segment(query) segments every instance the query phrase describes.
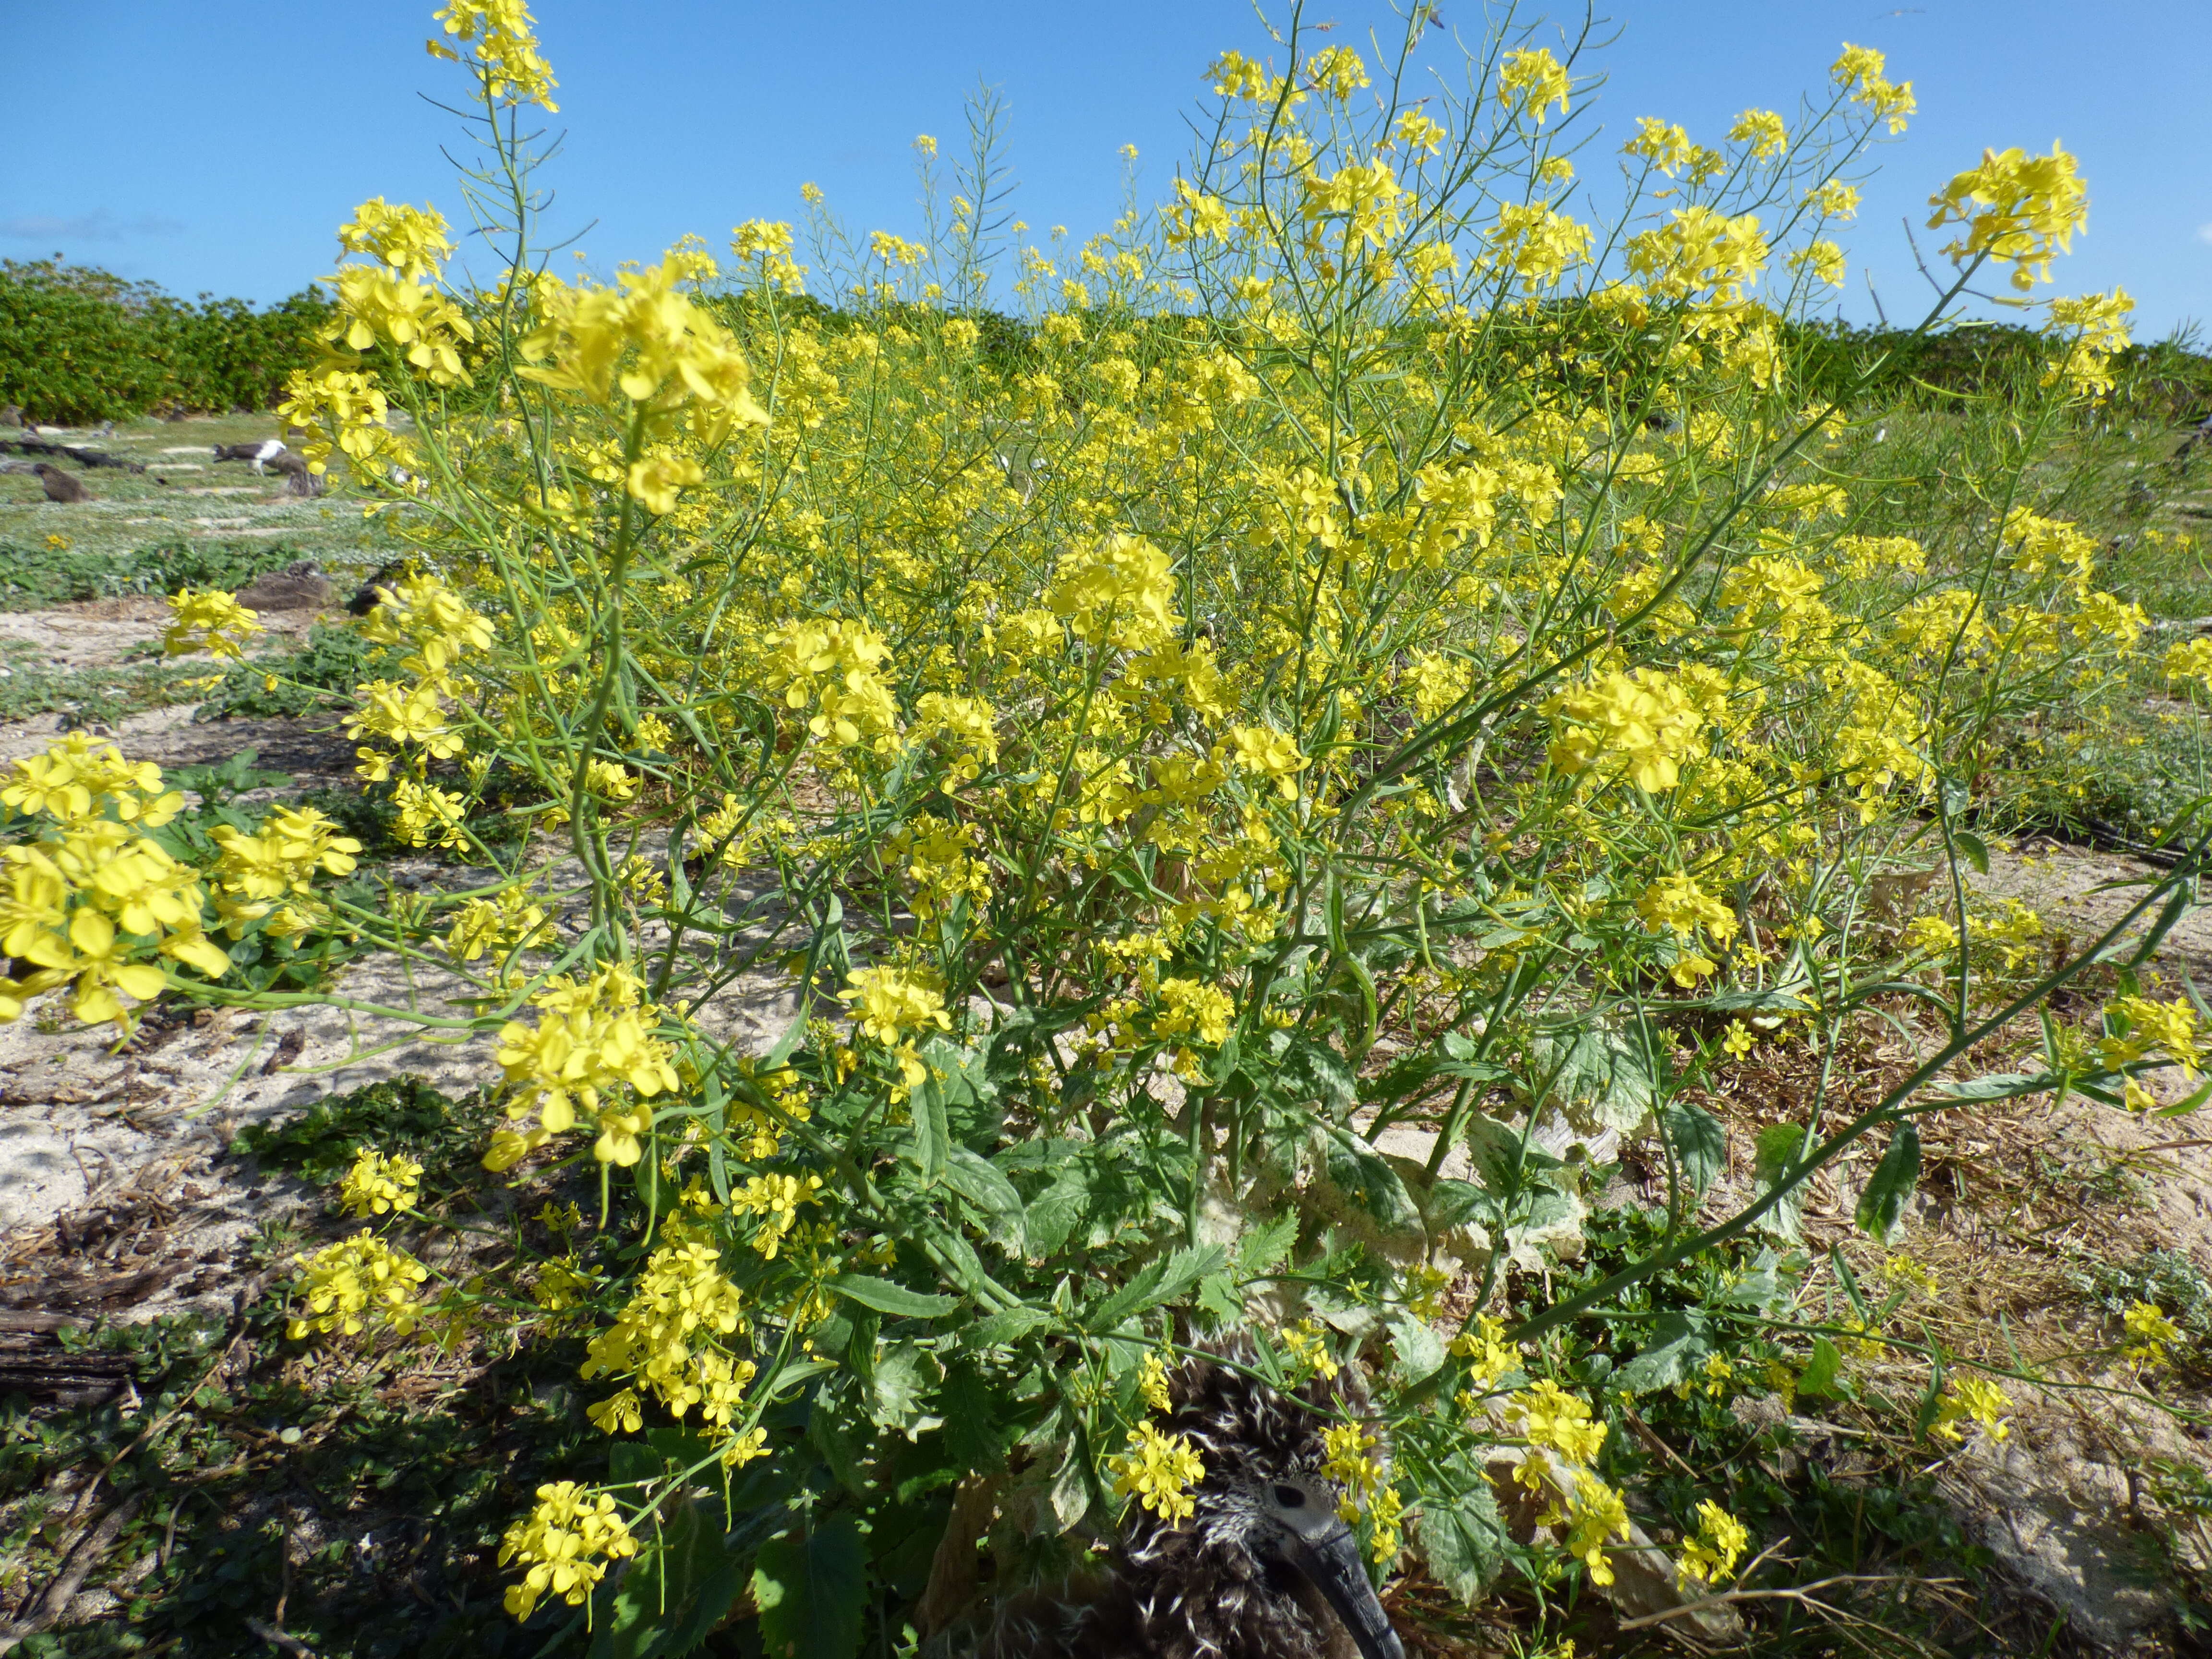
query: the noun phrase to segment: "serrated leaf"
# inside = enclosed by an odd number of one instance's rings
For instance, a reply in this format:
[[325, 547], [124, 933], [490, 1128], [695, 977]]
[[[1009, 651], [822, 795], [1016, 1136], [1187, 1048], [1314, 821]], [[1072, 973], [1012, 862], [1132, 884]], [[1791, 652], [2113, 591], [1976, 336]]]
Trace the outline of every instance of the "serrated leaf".
[[936, 1317], [955, 1311], [961, 1303], [951, 1296], [919, 1292], [885, 1279], [866, 1275], [848, 1273], [836, 1276], [828, 1281], [829, 1288], [863, 1306], [897, 1317]]
[[1228, 1249], [1223, 1243], [1182, 1249], [1168, 1258], [1153, 1262], [1084, 1316], [1084, 1329], [1096, 1334], [1109, 1332], [1150, 1308], [1181, 1296], [1204, 1276], [1221, 1270], [1228, 1260]]
[[1294, 1100], [1312, 1101], [1339, 1118], [1349, 1114], [1358, 1099], [1358, 1079], [1351, 1065], [1332, 1048], [1304, 1037], [1295, 1037], [1288, 1044], [1277, 1063], [1275, 1082], [1278, 1091]]
[[1295, 1207], [1286, 1206], [1273, 1218], [1247, 1229], [1237, 1242], [1234, 1268], [1239, 1278], [1249, 1279], [1267, 1273], [1287, 1256], [1296, 1243], [1299, 1224]]
[[1025, 1306], [1020, 1306], [997, 1312], [969, 1327], [962, 1334], [963, 1344], [973, 1350], [980, 1351], [1012, 1345], [1037, 1328], [1054, 1323], [1051, 1313]]
[[1661, 1041], [1642, 1019], [1630, 1019], [1618, 1025], [1585, 1021], [1536, 1030], [1527, 1042], [1524, 1094], [1532, 1104], [1554, 1103], [1577, 1128], [1589, 1133], [1609, 1127], [1629, 1137], [1642, 1133], [1658, 1101], [1650, 1057], [1652, 1043]]
[[1247, 1316], [1245, 1306], [1232, 1279], [1226, 1273], [1212, 1273], [1199, 1281], [1195, 1300], [1198, 1306], [1224, 1328], [1233, 1328], [1240, 1325]]
[[1679, 1383], [1698, 1375], [1706, 1358], [1713, 1352], [1709, 1324], [1699, 1314], [1674, 1310], [1655, 1320], [1651, 1339], [1639, 1353], [1613, 1372], [1609, 1386], [1632, 1395]]
[[1726, 1131], [1716, 1118], [1696, 1103], [1679, 1100], [1664, 1107], [1661, 1121], [1685, 1184], [1695, 1198], [1701, 1200], [1726, 1166]]
[[975, 1206], [987, 1218], [994, 1239], [1018, 1255], [1026, 1249], [1026, 1206], [1011, 1181], [988, 1160], [963, 1146], [953, 1145], [947, 1156], [944, 1176], [945, 1183]]
[[941, 1425], [943, 1413], [928, 1410], [945, 1379], [945, 1367], [934, 1354], [914, 1343], [901, 1342], [889, 1345], [876, 1360], [871, 1418], [878, 1426], [896, 1431], [911, 1439], [927, 1430]]
[[762, 1547], [756, 1559], [752, 1582], [763, 1652], [770, 1659], [853, 1659], [859, 1650], [866, 1602], [866, 1551], [852, 1516], [833, 1514], [807, 1534], [772, 1540]]
[[1905, 1206], [1916, 1188], [1922, 1164], [1921, 1140], [1915, 1123], [1909, 1119], [1898, 1124], [1890, 1144], [1873, 1173], [1856, 1205], [1856, 1219], [1857, 1225], [1876, 1242], [1886, 1245], [1899, 1224]]

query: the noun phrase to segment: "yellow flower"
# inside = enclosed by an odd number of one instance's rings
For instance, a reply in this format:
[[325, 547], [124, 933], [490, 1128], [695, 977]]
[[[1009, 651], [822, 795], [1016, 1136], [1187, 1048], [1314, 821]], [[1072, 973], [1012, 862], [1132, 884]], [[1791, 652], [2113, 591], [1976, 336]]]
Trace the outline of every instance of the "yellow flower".
[[1155, 1352], [1146, 1355], [1140, 1368], [1139, 1383], [1139, 1392], [1152, 1410], [1164, 1413], [1170, 1410], [1172, 1404], [1166, 1364], [1160, 1354]]
[[1553, 1449], [1573, 1462], [1587, 1462], [1595, 1458], [1607, 1435], [1607, 1425], [1592, 1420], [1589, 1405], [1545, 1378], [1511, 1396], [1506, 1413], [1508, 1422], [1516, 1425], [1531, 1446]]
[[2167, 1347], [2182, 1340], [2182, 1331], [2154, 1304], [2136, 1300], [2123, 1316], [2124, 1327], [2135, 1341], [2124, 1349], [2122, 1357], [2139, 1365], [2154, 1366], [2166, 1363]]
[[1106, 1460], [1117, 1496], [1137, 1498], [1143, 1507], [1173, 1524], [1190, 1518], [1196, 1508], [1188, 1489], [1204, 1478], [1205, 1464], [1189, 1442], [1181, 1435], [1165, 1434], [1149, 1420], [1127, 1432], [1127, 1450]]
[[1561, 694], [1545, 705], [1544, 712], [1570, 728], [1550, 749], [1553, 764], [1571, 775], [1589, 770], [1610, 757], [1619, 757], [1637, 786], [1654, 793], [1673, 788], [1680, 781], [1680, 764], [1704, 753], [1696, 736], [1705, 719], [1679, 682], [1653, 670], [1638, 670], [1632, 674], [1613, 673], [1583, 690]]
[[1166, 641], [1181, 624], [1182, 619], [1170, 608], [1176, 591], [1167, 554], [1145, 538], [1115, 532], [1102, 538], [1085, 551], [1063, 560], [1045, 597], [1046, 608], [1068, 623], [1076, 637], [1092, 646], [1134, 651], [1148, 650]]
[[534, 1510], [507, 1529], [498, 1557], [499, 1565], [518, 1559], [527, 1565], [523, 1579], [506, 1590], [503, 1606], [520, 1620], [528, 1619], [540, 1598], [550, 1593], [573, 1606], [583, 1606], [604, 1577], [609, 1563], [637, 1554], [638, 1545], [608, 1493], [591, 1494], [571, 1481], [539, 1486]]
[[2001, 1441], [2008, 1437], [2009, 1428], [2000, 1414], [2011, 1402], [2008, 1395], [1992, 1380], [1975, 1374], [1953, 1377], [1948, 1392], [1937, 1403], [1936, 1413], [1929, 1431], [1954, 1443], [1963, 1437], [1955, 1425], [1968, 1419], [1981, 1424], [1990, 1439]]
[[839, 994], [839, 1000], [854, 1005], [853, 1015], [858, 1032], [887, 1046], [901, 1043], [908, 1034], [951, 1030], [951, 1022], [945, 1009], [941, 985], [932, 969], [886, 967], [855, 969], [848, 975], [847, 989]]
[[1257, 772], [1273, 780], [1279, 793], [1285, 799], [1295, 799], [1298, 792], [1295, 775], [1311, 763], [1299, 750], [1294, 738], [1272, 728], [1240, 726], [1231, 729], [1236, 762], [1240, 769]]
[[1754, 160], [1764, 161], [1780, 153], [1788, 144], [1787, 125], [1779, 112], [1753, 108], [1741, 112], [1728, 132], [1729, 141], [1748, 145]]
[[1687, 1541], [1677, 1563], [1683, 1578], [1714, 1584], [1731, 1575], [1748, 1543], [1748, 1532], [1742, 1523], [1717, 1504], [1703, 1500], [1697, 1510], [1699, 1523], [1697, 1536]]
[[365, 1231], [324, 1248], [306, 1260], [294, 1292], [306, 1303], [307, 1313], [292, 1317], [287, 1333], [294, 1340], [313, 1334], [358, 1336], [374, 1324], [404, 1338], [415, 1329], [424, 1312], [414, 1288], [427, 1280], [428, 1269], [415, 1259]]
[[1499, 101], [1510, 113], [1528, 115], [1539, 127], [1544, 124], [1551, 105], [1556, 104], [1562, 115], [1570, 112], [1571, 81], [1567, 71], [1547, 48], [1509, 52], [1502, 57], [1498, 86]]
[[173, 619], [164, 637], [164, 651], [172, 656], [204, 649], [218, 657], [235, 660], [243, 659], [243, 641], [263, 630], [256, 612], [240, 605], [231, 593], [185, 589], [169, 598]]
[[1955, 222], [1964, 227], [1964, 234], [1942, 251], [1960, 264], [1985, 256], [2012, 264], [2011, 285], [2022, 292], [2049, 278], [2049, 266], [2055, 254], [2070, 250], [2071, 238], [2087, 223], [2087, 191], [2079, 177], [2075, 159], [2055, 143], [2049, 156], [2033, 155], [2015, 147], [2001, 152], [1986, 149], [1980, 166], [1960, 173], [1929, 201], [1936, 211], [1927, 222], [1931, 229]]
[[1289, 1349], [1302, 1381], [1314, 1376], [1333, 1380], [1339, 1373], [1339, 1364], [1328, 1352], [1322, 1329], [1309, 1319], [1294, 1327], [1286, 1328], [1279, 1333], [1284, 1345]]
[[424, 1166], [404, 1155], [386, 1156], [368, 1146], [362, 1146], [339, 1189], [340, 1200], [356, 1218], [414, 1209], [417, 1201], [417, 1188]]

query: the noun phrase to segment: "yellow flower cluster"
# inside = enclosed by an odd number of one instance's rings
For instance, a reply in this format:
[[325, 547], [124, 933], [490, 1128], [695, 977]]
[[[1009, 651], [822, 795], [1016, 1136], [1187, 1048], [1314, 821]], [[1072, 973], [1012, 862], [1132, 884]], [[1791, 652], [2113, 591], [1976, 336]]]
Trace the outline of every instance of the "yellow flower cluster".
[[1356, 1522], [1364, 1510], [1370, 1522], [1370, 1547], [1372, 1559], [1379, 1564], [1390, 1562], [1398, 1553], [1403, 1507], [1399, 1492], [1387, 1481], [1387, 1466], [1378, 1455], [1371, 1431], [1358, 1423], [1334, 1425], [1324, 1430], [1324, 1473], [1343, 1490], [1340, 1516], [1347, 1522]]
[[[682, 1220], [668, 1222], [629, 1301], [613, 1324], [589, 1342], [583, 1378], [614, 1374], [641, 1385], [681, 1421], [696, 1407], [703, 1428], [732, 1467], [763, 1454], [764, 1439], [732, 1426], [758, 1370], [751, 1360], [731, 1354], [717, 1339], [749, 1333], [740, 1294], [721, 1269], [718, 1250]], [[627, 1388], [592, 1409], [592, 1419], [607, 1433], [639, 1425], [636, 1392]]]
[[1954, 1376], [1945, 1395], [1938, 1401], [1929, 1432], [1956, 1443], [1964, 1438], [1957, 1425], [1968, 1419], [1981, 1425], [1989, 1438], [2001, 1442], [2009, 1437], [2009, 1426], [2001, 1414], [2012, 1402], [2003, 1389], [1992, 1379], [1977, 1375]]
[[168, 983], [161, 962], [186, 964], [215, 979], [229, 972], [230, 958], [204, 931], [204, 889], [198, 873], [138, 831], [165, 824], [183, 806], [181, 795], [164, 789], [159, 768], [125, 761], [118, 750], [73, 732], [40, 756], [15, 761], [0, 804], [48, 822], [37, 840], [0, 848], [0, 953], [29, 965], [29, 974], [0, 982], [0, 1022], [18, 1018], [29, 997], [73, 980], [72, 1012], [85, 1024], [131, 1024], [130, 1005], [157, 997]]
[[[548, 94], [557, 83], [538, 50], [532, 17], [523, 0], [451, 0], [434, 15], [447, 35], [471, 47], [468, 64], [482, 78], [491, 98], [504, 103], [535, 102], [550, 112], [559, 109]], [[459, 61], [453, 49], [434, 39], [426, 43], [432, 56]]]
[[[1553, 1500], [1540, 1524], [1565, 1528], [1565, 1548], [1583, 1564], [1595, 1584], [1611, 1584], [1614, 1571], [1602, 1548], [1609, 1537], [1626, 1543], [1631, 1535], [1623, 1498], [1586, 1467], [1596, 1457], [1608, 1433], [1606, 1424], [1594, 1420], [1588, 1403], [1547, 1378], [1510, 1396], [1504, 1415], [1509, 1425], [1517, 1429], [1529, 1447], [1514, 1476], [1533, 1492], [1549, 1492]], [[1556, 1468], [1552, 1459], [1556, 1455], [1565, 1467]]]
[[2187, 1077], [2195, 1078], [2202, 1055], [2195, 1011], [2185, 997], [2164, 1003], [2133, 994], [2116, 998], [2106, 1009], [2106, 1034], [2097, 1044], [2106, 1066], [2115, 1070], [2158, 1054], [2179, 1066]]
[[1546, 704], [1545, 714], [1568, 728], [1551, 748], [1551, 763], [1563, 773], [1577, 775], [1604, 764], [1615, 764], [1641, 788], [1654, 793], [1674, 788], [1680, 782], [1681, 765], [1704, 753], [1698, 734], [1705, 720], [1680, 681], [1657, 670], [1640, 669], [1630, 673], [1613, 672], [1589, 687], [1561, 694]]
[[1892, 83], [1885, 77], [1886, 59], [1880, 51], [1845, 44], [1843, 52], [1832, 68], [1832, 78], [1854, 102], [1862, 105], [1876, 118], [1883, 120], [1893, 135], [1902, 131], [1917, 106], [1911, 82]]
[[295, 1340], [311, 1334], [359, 1336], [374, 1328], [403, 1338], [412, 1333], [426, 1312], [416, 1289], [428, 1279], [428, 1268], [410, 1255], [365, 1231], [329, 1245], [305, 1260], [293, 1293], [305, 1302], [307, 1311], [290, 1319], [287, 1334]]
[[1709, 1584], [1720, 1583], [1733, 1572], [1749, 1541], [1748, 1531], [1741, 1522], [1718, 1504], [1709, 1500], [1700, 1502], [1698, 1508], [1698, 1528], [1695, 1536], [1686, 1541], [1677, 1564], [1682, 1578]]
[[418, 1185], [424, 1166], [403, 1154], [386, 1156], [365, 1145], [358, 1152], [356, 1161], [341, 1184], [339, 1196], [342, 1205], [356, 1218], [411, 1210], [416, 1206]]
[[294, 937], [329, 923], [326, 909], [310, 896], [316, 874], [349, 875], [356, 869], [361, 842], [337, 833], [337, 826], [316, 808], [279, 806], [251, 834], [222, 824], [209, 833], [222, 854], [214, 874], [223, 890], [216, 908], [231, 938], [240, 938], [249, 923], [270, 915], [277, 901], [289, 900], [271, 923], [270, 932]]
[[[1517, 1346], [1507, 1341], [1505, 1322], [1486, 1313], [1476, 1313], [1469, 1328], [1453, 1339], [1448, 1351], [1454, 1356], [1469, 1361], [1469, 1374], [1475, 1388], [1486, 1390], [1494, 1387], [1502, 1377], [1521, 1364], [1521, 1357]], [[1459, 1397], [1463, 1410], [1472, 1410], [1476, 1401], [1471, 1391], [1463, 1391]]]
[[1114, 1491], [1119, 1497], [1135, 1497], [1143, 1507], [1172, 1524], [1186, 1520], [1194, 1514], [1195, 1504], [1188, 1489], [1205, 1478], [1205, 1463], [1184, 1436], [1164, 1433], [1148, 1420], [1127, 1433], [1127, 1449], [1107, 1459], [1108, 1469], [1114, 1478]]
[[523, 1579], [507, 1589], [502, 1604], [517, 1619], [528, 1619], [540, 1600], [549, 1593], [575, 1607], [586, 1601], [612, 1562], [636, 1555], [639, 1547], [611, 1495], [590, 1493], [569, 1480], [539, 1486], [533, 1510], [507, 1529], [497, 1559], [501, 1567], [518, 1559], [528, 1566]]
[[[766, 426], [769, 416], [751, 397], [750, 365], [728, 330], [680, 289], [714, 269], [710, 259], [677, 252], [655, 266], [620, 272], [616, 288], [568, 284], [549, 276], [532, 286], [532, 300], [544, 320], [520, 342], [526, 377], [611, 410], [625, 407], [637, 441], [669, 436], [680, 416], [688, 419], [692, 436], [700, 443], [717, 444], [737, 425]], [[657, 514], [673, 510], [675, 489], [700, 480], [696, 464], [674, 457], [633, 458], [625, 480], [630, 495]]]
[[496, 1058], [513, 1091], [507, 1115], [518, 1123], [536, 1115], [532, 1127], [497, 1132], [484, 1161], [488, 1170], [505, 1170], [553, 1138], [583, 1123], [599, 1131], [592, 1150], [595, 1159], [627, 1167], [638, 1162], [653, 1114], [641, 1100], [678, 1088], [669, 1046], [652, 1033], [659, 1011], [642, 1001], [642, 983], [623, 965], [613, 963], [582, 980], [560, 975], [531, 1000], [542, 1014], [535, 1028], [514, 1020], [502, 1029]]
[[1339, 1375], [1340, 1366], [1328, 1350], [1323, 1331], [1310, 1319], [1296, 1326], [1285, 1328], [1279, 1334], [1295, 1364], [1299, 1382], [1318, 1376], [1331, 1380]]
[[2037, 156], [2014, 147], [2001, 152], [1986, 149], [1980, 166], [1955, 175], [1942, 191], [1930, 197], [1930, 229], [1954, 222], [1965, 228], [1962, 234], [1942, 250], [1955, 262], [1964, 264], [1990, 257], [2012, 264], [2011, 284], [2022, 292], [2047, 279], [2052, 258], [2070, 248], [2071, 239], [2087, 222], [2087, 189], [2080, 179], [2075, 158], [2055, 143], [2049, 156]]
[[225, 592], [185, 589], [167, 600], [174, 617], [163, 639], [165, 654], [183, 655], [204, 649], [222, 659], [242, 660], [244, 641], [263, 630], [256, 612], [240, 604], [233, 595]]
[[2131, 1340], [2123, 1352], [2123, 1357], [2136, 1365], [2148, 1368], [2160, 1366], [2166, 1363], [2168, 1347], [2183, 1340], [2180, 1328], [2154, 1304], [2136, 1300], [2123, 1315], [2123, 1325]]

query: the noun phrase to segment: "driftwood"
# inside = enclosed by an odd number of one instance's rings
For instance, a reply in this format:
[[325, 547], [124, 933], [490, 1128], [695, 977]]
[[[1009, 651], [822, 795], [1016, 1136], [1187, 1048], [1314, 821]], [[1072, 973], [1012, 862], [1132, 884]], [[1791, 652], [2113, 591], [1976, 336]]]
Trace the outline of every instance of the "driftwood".
[[0, 1310], [0, 1397], [15, 1394], [64, 1405], [98, 1404], [119, 1393], [131, 1378], [135, 1363], [127, 1353], [71, 1351], [62, 1345], [59, 1333], [82, 1331], [82, 1322], [51, 1313]]
[[88, 468], [109, 467], [143, 473], [147, 470], [144, 464], [92, 449], [34, 440], [0, 440], [0, 449], [11, 449], [21, 453], [67, 457]]

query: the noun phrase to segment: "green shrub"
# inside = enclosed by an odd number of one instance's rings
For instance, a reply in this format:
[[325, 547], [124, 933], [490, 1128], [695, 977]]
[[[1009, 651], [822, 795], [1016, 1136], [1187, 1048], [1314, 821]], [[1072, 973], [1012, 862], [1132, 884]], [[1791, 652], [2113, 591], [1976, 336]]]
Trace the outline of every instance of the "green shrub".
[[43, 420], [74, 423], [131, 417], [161, 405], [211, 410], [269, 408], [288, 372], [312, 360], [319, 331], [330, 314], [328, 302], [310, 288], [259, 312], [243, 301], [201, 295], [195, 303], [180, 301], [151, 283], [131, 282], [105, 270], [47, 261], [0, 261], [0, 336], [10, 348], [0, 356], [0, 404], [15, 404]]

